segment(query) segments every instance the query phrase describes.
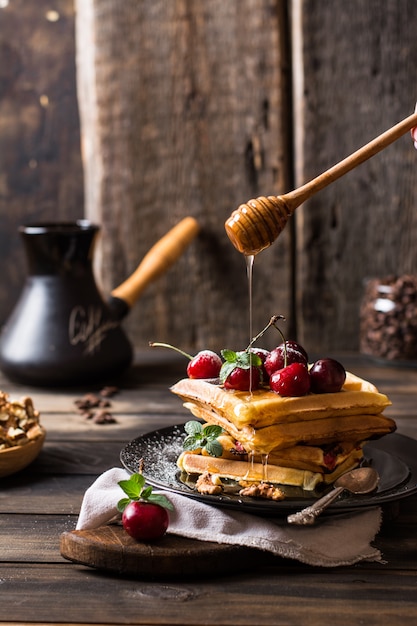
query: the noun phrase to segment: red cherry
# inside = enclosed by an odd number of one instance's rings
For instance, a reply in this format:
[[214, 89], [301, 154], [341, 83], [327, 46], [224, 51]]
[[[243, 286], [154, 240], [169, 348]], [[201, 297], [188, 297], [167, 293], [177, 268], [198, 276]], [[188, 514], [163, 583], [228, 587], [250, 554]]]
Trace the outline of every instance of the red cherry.
[[129, 503], [124, 510], [122, 516], [122, 521], [123, 527], [128, 534], [135, 539], [141, 541], [152, 541], [158, 539], [164, 535], [168, 527], [169, 522], [169, 518], [167, 510], [159, 505], [148, 502], [143, 502], [135, 500]]
[[296, 397], [303, 396], [309, 393], [310, 387], [310, 378], [307, 366], [303, 363], [295, 362], [273, 373], [270, 378], [270, 386], [271, 390], [277, 393], [281, 396], [288, 397]]
[[[242, 391], [249, 391], [250, 389], [255, 390], [259, 388], [261, 379], [260, 369], [253, 365], [252, 368], [246, 368], [237, 367], [229, 374], [224, 383], [224, 388]], [[252, 376], [251, 378], [250, 369], [252, 370]]]
[[188, 377], [193, 379], [218, 378], [222, 364], [220, 356], [210, 350], [203, 350], [193, 357], [182, 350], [169, 344], [158, 342], [151, 342], [148, 344], [152, 347], [164, 347], [176, 351], [189, 359], [187, 370]]
[[315, 393], [333, 393], [338, 392], [341, 390], [346, 378], [346, 372], [344, 366], [336, 360], [329, 358], [324, 358], [315, 362], [310, 369], [311, 390]]
[[[285, 367], [285, 357], [284, 342], [271, 351], [269, 355], [266, 358], [264, 364], [266, 370], [269, 375], [271, 375], [276, 371]], [[303, 347], [294, 341], [286, 341], [287, 360], [286, 365], [298, 362], [307, 365], [308, 361], [308, 356]]]
[[222, 361], [219, 355], [210, 350], [203, 350], [190, 360], [187, 367], [187, 374], [190, 379], [218, 378], [222, 364]]

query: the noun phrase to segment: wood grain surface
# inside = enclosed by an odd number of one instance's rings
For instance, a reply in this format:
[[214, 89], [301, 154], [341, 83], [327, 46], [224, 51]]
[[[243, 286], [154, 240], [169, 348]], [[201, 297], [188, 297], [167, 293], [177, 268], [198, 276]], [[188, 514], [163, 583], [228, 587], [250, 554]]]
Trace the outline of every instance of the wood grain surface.
[[[417, 272], [415, 242], [417, 228], [416, 211], [417, 154], [409, 136], [405, 136], [394, 144], [297, 209], [297, 253], [298, 317], [301, 340], [307, 342], [312, 350], [323, 349], [358, 350], [359, 322], [359, 307], [366, 278]], [[417, 5], [411, 0], [389, 0], [381, 4], [378, 0], [324, 3], [319, 0], [303, 2], [301, 16], [303, 80], [299, 103], [298, 140], [301, 145], [297, 160], [297, 185], [309, 180], [413, 112], [416, 98], [413, 88], [417, 54], [413, 27], [417, 19]]]
[[[107, 291], [130, 273], [149, 247], [170, 226], [189, 213], [199, 221], [202, 230], [196, 242], [169, 273], [145, 292], [125, 323], [136, 345], [152, 340], [166, 341], [176, 335], [185, 350], [204, 345], [215, 349], [249, 344], [248, 289], [244, 259], [232, 248], [224, 229], [224, 220], [239, 203], [267, 188], [279, 192], [289, 186], [288, 126], [287, 121], [289, 77], [285, 71], [287, 29], [285, 3], [270, 0], [193, 2], [147, 2], [103, 0], [98, 5], [90, 0], [77, 2], [78, 79], [83, 143], [97, 149], [84, 155], [86, 182], [86, 215], [104, 225], [100, 249], [100, 274]], [[265, 307], [255, 309], [255, 328], [260, 330], [276, 310], [287, 316], [290, 325], [290, 233], [256, 266], [256, 296], [265, 301]], [[89, 88], [93, 76], [96, 91]]]
[[75, 57], [74, 0], [58, 0], [52, 4], [47, 0], [29, 3], [24, 0], [15, 0], [0, 7], [0, 48], [2, 61], [0, 73], [0, 229], [2, 242], [0, 256], [4, 271], [0, 279], [0, 325], [7, 319], [20, 293], [27, 268], [18, 234], [18, 226], [29, 222], [78, 219], [84, 216], [84, 199], [79, 118], [76, 88]]
[[[184, 571], [176, 571], [174, 564], [179, 552], [165, 562], [167, 569], [128, 574], [106, 571], [64, 558], [61, 553], [62, 537], [72, 538], [84, 493], [101, 472], [114, 466], [120, 467], [119, 454], [126, 443], [140, 434], [187, 420], [188, 413], [168, 389], [184, 372], [182, 358], [161, 362], [161, 352], [139, 355], [141, 361], [120, 381], [119, 393], [112, 398], [109, 409], [116, 421], [110, 424], [97, 424], [77, 412], [75, 401], [86, 393], [99, 393], [98, 387], [54, 390], [23, 387], [0, 377], [0, 387], [12, 396], [31, 395], [47, 431], [47, 439], [39, 456], [31, 466], [18, 474], [0, 480], [0, 562], [2, 599], [2, 623], [141, 624], [195, 626], [274, 626], [278, 624], [307, 624], [311, 626], [347, 626], [364, 623], [374, 626], [414, 626], [417, 618], [415, 587], [417, 568], [417, 496], [400, 501], [393, 517], [386, 518], [375, 543], [382, 552], [385, 563], [361, 563], [355, 566], [331, 569], [308, 567], [296, 561], [274, 558], [259, 562], [253, 558], [260, 555], [230, 552], [218, 554], [208, 546], [190, 546], [196, 562], [189, 561]], [[417, 439], [415, 399], [417, 391], [417, 370], [378, 366], [354, 355], [336, 355], [352, 371], [371, 380], [394, 401], [388, 413], [396, 418], [399, 432]], [[157, 566], [147, 551], [144, 563], [137, 563], [137, 568]], [[125, 543], [113, 533], [116, 550]], [[203, 574], [204, 568], [211, 571], [209, 577]]]
[[262, 565], [274, 562], [272, 555], [256, 550], [212, 542], [204, 542], [167, 534], [155, 543], [142, 543], [131, 538], [120, 525], [110, 524], [96, 529], [64, 532], [60, 540], [60, 551], [62, 556], [71, 561], [106, 571], [115, 572], [122, 575], [138, 576], [162, 579], [173, 576], [177, 578], [200, 576], [207, 577], [220, 574], [232, 574], [246, 570], [253, 570]]
[[[287, 192], [314, 177], [404, 117], [414, 109], [413, 87], [417, 53], [414, 24], [417, 10], [413, 0], [308, 2], [275, 0], [219, 0], [188, 2], [94, 0], [56, 0], [53, 8], [44, 0], [34, 3], [15, 0], [1, 8], [0, 45], [4, 61], [0, 75], [1, 245], [0, 258], [5, 270], [0, 278], [0, 324], [5, 322], [18, 296], [27, 270], [16, 227], [26, 221], [79, 218], [84, 214], [102, 224], [102, 236], [95, 260], [98, 281], [105, 295], [127, 278], [155, 242], [186, 213], [198, 218], [203, 231], [182, 260], [145, 292], [124, 323], [137, 350], [152, 340], [174, 341], [188, 350], [246, 347], [249, 333], [247, 286], [244, 261], [228, 241], [222, 224], [231, 212], [253, 196]], [[254, 328], [260, 330], [272, 314], [285, 314], [287, 335], [297, 334], [310, 351], [350, 350], [358, 347], [358, 313], [365, 277], [417, 271], [415, 255], [416, 153], [408, 136], [303, 205], [271, 249], [260, 255], [255, 265]], [[269, 334], [264, 341], [272, 347], [275, 337]]]

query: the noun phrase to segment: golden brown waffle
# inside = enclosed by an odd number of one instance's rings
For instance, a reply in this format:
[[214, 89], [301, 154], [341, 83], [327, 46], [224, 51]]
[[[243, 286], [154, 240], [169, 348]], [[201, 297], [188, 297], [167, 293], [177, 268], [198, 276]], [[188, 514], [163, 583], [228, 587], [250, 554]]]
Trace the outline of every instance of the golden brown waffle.
[[302, 444], [317, 446], [343, 441], [358, 442], [378, 438], [395, 430], [396, 426], [393, 420], [381, 414], [377, 415], [368, 414], [350, 415], [341, 415], [336, 412], [334, 416], [318, 419], [283, 422], [262, 428], [256, 428], [250, 425], [238, 428], [224, 417], [205, 407], [187, 401], [185, 405], [194, 416], [210, 423], [220, 425], [249, 452], [264, 454]]
[[219, 477], [235, 480], [244, 483], [264, 482], [299, 487], [308, 491], [313, 491], [320, 483], [331, 484], [343, 473], [357, 466], [362, 456], [362, 452], [355, 449], [336, 470], [328, 474], [301, 469], [278, 466], [271, 463], [264, 464], [260, 463], [211, 457], [189, 452], [183, 452], [177, 462], [180, 469], [188, 474], [202, 474], [206, 472]]
[[282, 397], [271, 391], [262, 389], [251, 392], [253, 393], [225, 390], [220, 386], [206, 380], [188, 379], [181, 380], [172, 387], [171, 391], [187, 402], [191, 402], [214, 412], [241, 430], [245, 425], [257, 428], [263, 428], [272, 425], [312, 420], [335, 416], [350, 415], [380, 414], [391, 403], [386, 395], [379, 393], [372, 384], [357, 377], [348, 372], [345, 383], [341, 392], [324, 394], [310, 394], [300, 397]]
[[[308, 470], [312, 472], [331, 473], [353, 453], [362, 456], [362, 452], [363, 442], [358, 443], [349, 441], [340, 442], [321, 446], [305, 445], [298, 445], [291, 447], [282, 449], [274, 450], [268, 455], [268, 463], [282, 467], [293, 468]], [[250, 459], [255, 462], [261, 463], [266, 461], [260, 454], [248, 454], [230, 434], [224, 432], [216, 439], [222, 446], [221, 458], [237, 461], [246, 461]], [[196, 452], [204, 456], [210, 456], [208, 452], [203, 448], [199, 448]]]
[[[387, 396], [380, 393], [374, 385], [348, 372], [341, 392], [325, 394], [311, 394], [301, 397], [282, 397], [268, 390], [258, 390], [251, 393], [226, 390], [213, 381], [186, 379], [179, 381], [171, 390], [184, 400], [184, 406], [196, 417], [208, 423], [221, 426], [225, 432], [218, 438], [224, 450], [220, 458], [209, 457], [204, 450], [183, 453], [179, 460], [180, 468], [189, 473], [209, 472], [224, 477], [250, 481], [266, 481], [296, 486], [311, 490], [321, 483], [331, 483], [342, 473], [357, 466], [363, 458], [362, 446], [364, 442], [393, 432], [396, 428], [395, 422], [381, 413], [391, 403]], [[330, 459], [327, 446], [331, 447]]]

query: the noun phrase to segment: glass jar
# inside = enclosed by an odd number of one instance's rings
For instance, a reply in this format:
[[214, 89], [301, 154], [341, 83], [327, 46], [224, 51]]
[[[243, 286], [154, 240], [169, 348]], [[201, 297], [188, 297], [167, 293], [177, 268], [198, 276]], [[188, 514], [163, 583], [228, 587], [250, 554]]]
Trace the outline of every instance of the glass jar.
[[366, 282], [363, 298], [360, 309], [360, 352], [382, 360], [404, 364], [417, 364], [417, 276], [409, 275], [389, 276], [382, 279], [371, 279]]

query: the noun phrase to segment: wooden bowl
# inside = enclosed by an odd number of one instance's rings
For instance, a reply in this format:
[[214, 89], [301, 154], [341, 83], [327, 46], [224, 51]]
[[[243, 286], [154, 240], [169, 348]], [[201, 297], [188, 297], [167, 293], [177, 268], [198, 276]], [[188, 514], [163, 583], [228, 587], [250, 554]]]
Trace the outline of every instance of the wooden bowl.
[[35, 439], [21, 446], [15, 446], [0, 451], [0, 478], [11, 475], [23, 469], [36, 459], [42, 448], [46, 434], [45, 430], [42, 428], [42, 434]]

